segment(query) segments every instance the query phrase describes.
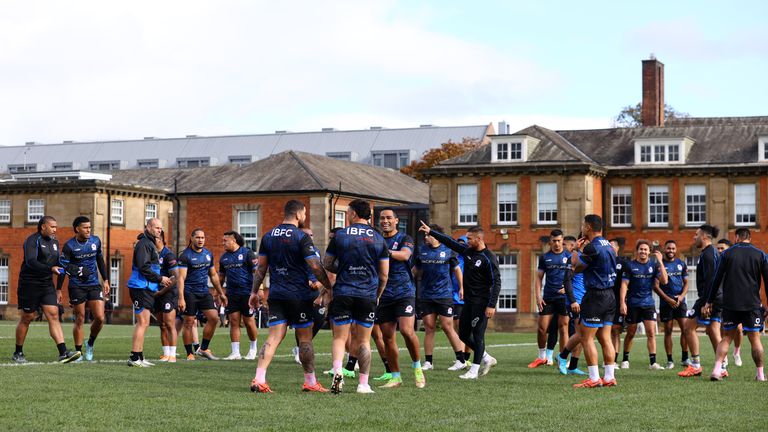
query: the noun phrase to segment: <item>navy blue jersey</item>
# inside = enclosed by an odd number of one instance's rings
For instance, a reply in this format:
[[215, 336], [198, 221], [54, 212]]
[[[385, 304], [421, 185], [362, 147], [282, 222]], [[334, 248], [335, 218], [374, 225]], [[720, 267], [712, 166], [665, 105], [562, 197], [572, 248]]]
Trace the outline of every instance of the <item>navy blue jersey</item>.
[[[69, 285], [76, 287], [100, 286], [99, 275], [98, 261], [101, 261], [103, 265], [102, 245], [100, 239], [96, 236], [91, 236], [84, 242], [79, 242], [75, 236], [67, 241], [62, 248], [60, 259], [61, 264], [67, 271], [69, 275]], [[83, 274], [83, 277], [78, 277], [77, 274]], [[73, 271], [76, 267], [79, 271]]]
[[191, 248], [186, 248], [180, 255], [178, 259], [178, 267], [187, 269], [187, 274], [184, 283], [184, 291], [192, 293], [204, 293], [208, 292], [209, 268], [213, 267], [213, 254], [204, 247], [200, 252], [196, 252]]
[[[463, 305], [464, 301], [460, 297], [460, 287], [458, 281], [453, 272], [451, 274], [453, 290], [453, 296], [454, 304], [458, 304]], [[461, 271], [463, 276], [464, 268], [464, 257], [461, 255], [457, 255], [458, 266]]]
[[[696, 286], [698, 293], [699, 299], [706, 300], [709, 296], [709, 292], [716, 274], [720, 258], [714, 246], [710, 244], [701, 251], [698, 263], [696, 267]], [[718, 305], [722, 304], [722, 291], [718, 285], [716, 294], [713, 298], [714, 303]]]
[[356, 223], [336, 232], [335, 236], [330, 242], [327, 248], [326, 255], [336, 258], [338, 262], [338, 272], [333, 291], [333, 296], [345, 296], [371, 299], [376, 300], [379, 280], [378, 275], [379, 260], [389, 260], [387, 244], [382, 236], [369, 225]]
[[[390, 259], [389, 276], [386, 287], [381, 297], [381, 303], [385, 304], [393, 302], [399, 299], [415, 297], [415, 288], [411, 271], [412, 264], [412, 259], [402, 261], [394, 259]], [[384, 237], [386, 243], [389, 250], [393, 252], [397, 251], [410, 250], [413, 254], [414, 246], [413, 239], [407, 235], [399, 232], [391, 237]]]
[[663, 262], [668, 276], [668, 283], [659, 285], [663, 292], [669, 296], [676, 296], [682, 293], [684, 283], [687, 279], [688, 271], [686, 264], [678, 258], [671, 261], [664, 260]]
[[173, 276], [173, 271], [178, 268], [178, 259], [173, 251], [166, 247], [164, 247], [159, 254], [159, 262], [161, 266], [160, 275], [170, 278]]
[[582, 254], [578, 259], [587, 266], [583, 271], [585, 288], [589, 290], [595, 289], [598, 290], [614, 288], [616, 273], [616, 255], [609, 241], [601, 236], [598, 236], [585, 246]]
[[311, 237], [292, 224], [280, 224], [263, 236], [259, 250], [259, 255], [267, 258], [270, 278], [269, 297], [281, 300], [310, 300], [315, 296], [307, 283], [306, 260], [310, 258], [316, 258], [315, 250]]
[[623, 271], [623, 280], [628, 282], [628, 289], [626, 297], [626, 302], [628, 307], [644, 307], [655, 306], [655, 302], [652, 295], [654, 283], [658, 278], [660, 274], [658, 264], [654, 261], [649, 260], [645, 263], [641, 263], [636, 260], [633, 260], [626, 263], [627, 268]]
[[571, 269], [570, 258], [570, 254], [564, 250], [558, 254], [551, 251], [544, 254], [539, 257], [538, 270], [544, 273], [545, 277], [545, 283], [543, 289], [543, 299], [546, 301], [565, 300], [565, 293], [559, 293], [563, 286], [567, 271]]
[[429, 245], [424, 245], [420, 247], [414, 259], [415, 267], [421, 270], [421, 288], [419, 298], [427, 300], [440, 299], [453, 299], [453, 288], [452, 277], [454, 269], [458, 267], [458, 259], [450, 249], [440, 243], [436, 248]]
[[221, 257], [219, 261], [219, 273], [225, 277], [226, 291], [226, 295], [250, 295], [253, 283], [253, 269], [258, 265], [258, 260], [255, 253], [249, 248], [243, 246], [232, 252], [225, 252]]

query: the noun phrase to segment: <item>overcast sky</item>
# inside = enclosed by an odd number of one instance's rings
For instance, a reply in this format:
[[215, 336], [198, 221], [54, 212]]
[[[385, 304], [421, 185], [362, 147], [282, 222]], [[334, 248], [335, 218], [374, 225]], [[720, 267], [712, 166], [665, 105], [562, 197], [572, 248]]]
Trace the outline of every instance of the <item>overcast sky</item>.
[[513, 1], [156, 1], [0, 1], [0, 145], [135, 138], [265, 133], [277, 130], [306, 131], [329, 127], [359, 129], [374, 126], [397, 127], [483, 124], [505, 120], [517, 131], [533, 123], [555, 129], [610, 127], [611, 119], [624, 106], [641, 101], [640, 62], [652, 53], [666, 65], [666, 103], [693, 116], [734, 116], [767, 115], [768, 83], [768, 2], [652, 1], [631, 2]]

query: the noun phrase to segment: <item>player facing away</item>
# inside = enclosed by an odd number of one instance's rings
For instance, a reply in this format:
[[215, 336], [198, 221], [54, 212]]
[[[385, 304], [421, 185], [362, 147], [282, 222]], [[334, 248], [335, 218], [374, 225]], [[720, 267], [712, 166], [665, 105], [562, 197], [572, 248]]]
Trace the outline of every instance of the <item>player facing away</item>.
[[241, 360], [240, 345], [240, 324], [242, 319], [250, 344], [245, 359], [252, 360], [256, 358], [257, 350], [257, 338], [258, 334], [254, 314], [255, 309], [248, 304], [253, 284], [253, 275], [256, 270], [258, 260], [255, 253], [246, 246], [242, 235], [234, 231], [226, 231], [223, 236], [223, 246], [225, 251], [220, 258], [218, 275], [221, 287], [226, 285], [227, 303], [226, 312], [229, 317], [231, 352], [224, 360]]
[[666, 369], [673, 369], [675, 365], [673, 359], [673, 322], [677, 322], [681, 331], [680, 339], [683, 363], [688, 359], [688, 348], [684, 333], [687, 305], [685, 300], [688, 289], [688, 270], [685, 262], [677, 257], [677, 246], [675, 240], [667, 240], [665, 244], [665, 250], [663, 263], [668, 276], [668, 282], [653, 287], [660, 299], [660, 307], [659, 316], [664, 328], [664, 345], [667, 357]]
[[53, 275], [59, 275], [65, 270], [60, 265], [60, 253], [58, 241], [56, 240], [57, 222], [52, 216], [43, 216], [37, 223], [37, 232], [29, 236], [23, 243], [23, 259], [19, 275], [18, 290], [18, 308], [21, 312], [15, 335], [16, 345], [12, 358], [14, 362], [22, 364], [27, 362], [23, 351], [23, 347], [30, 324], [37, 314], [39, 307], [48, 322], [50, 335], [56, 344], [59, 353], [58, 362], [63, 363], [68, 363], [76, 360], [81, 357], [81, 352], [67, 350], [59, 317], [58, 305], [61, 301], [61, 291], [54, 288]]
[[[570, 362], [566, 359], [561, 359], [558, 355], [558, 369], [561, 374], [566, 375], [586, 375], [586, 373], [578, 369], [579, 357], [582, 351], [580, 330], [577, 324], [580, 319], [581, 304], [585, 295], [584, 278], [583, 273], [573, 273], [572, 265], [566, 276], [566, 281], [563, 285], [568, 304], [569, 321], [568, 326], [569, 339], [564, 347], [570, 352]], [[574, 251], [580, 255], [581, 251], [577, 249], [577, 239], [571, 235], [564, 237], [564, 248], [571, 255]], [[550, 330], [547, 343], [547, 365], [550, 361], [549, 352], [555, 345], [548, 339], [553, 337]], [[554, 337], [556, 340], [557, 336], [555, 333]], [[552, 328], [552, 322], [549, 327]]]
[[663, 258], [661, 252], [655, 251], [651, 260], [651, 247], [649, 242], [645, 240], [639, 240], [636, 246], [636, 258], [628, 263], [623, 273], [622, 286], [620, 294], [620, 303], [621, 314], [625, 316], [628, 325], [624, 345], [623, 359], [621, 365], [622, 369], [629, 369], [629, 356], [638, 324], [643, 323], [647, 337], [647, 345], [651, 370], [660, 370], [664, 368], [656, 362], [656, 341], [655, 337], [657, 314], [652, 293], [656, 284], [666, 284], [668, 280], [666, 269], [662, 262]]
[[[205, 246], [205, 233], [201, 228], [197, 228], [192, 231], [188, 246], [179, 256], [178, 262], [179, 270], [179, 278], [177, 283], [179, 294], [179, 308], [183, 313], [183, 339], [188, 361], [195, 360], [195, 354], [210, 360], [218, 360], [209, 349], [209, 345], [218, 325], [219, 319], [216, 304], [227, 306], [228, 299], [219, 282], [219, 278], [214, 263], [214, 256]], [[199, 311], [206, 320], [200, 347], [193, 354], [192, 347], [193, 340], [192, 332]], [[214, 288], [209, 290], [208, 284], [209, 278]]]
[[[317, 382], [315, 372], [315, 357], [312, 336], [314, 294], [307, 283], [306, 266], [309, 265], [316, 277], [326, 288], [330, 289], [330, 283], [317, 255], [311, 237], [305, 234], [299, 227], [306, 219], [307, 209], [301, 201], [289, 200], [284, 207], [284, 218], [281, 224], [275, 227], [263, 236], [259, 249], [258, 265], [253, 279], [252, 292], [249, 302], [254, 310], [266, 299], [269, 311], [268, 325], [269, 331], [268, 337], [259, 351], [256, 374], [250, 385], [251, 392], [268, 393], [272, 391], [266, 380], [266, 373], [277, 348], [285, 337], [289, 325], [293, 327], [299, 338], [299, 353], [305, 377], [302, 392], [328, 392], [325, 388]], [[270, 289], [259, 289], [268, 269], [270, 276]]]
[[723, 337], [717, 347], [715, 364], [710, 379], [717, 382], [727, 375], [723, 375], [722, 364], [727, 355], [730, 344], [738, 330], [739, 323], [746, 333], [752, 348], [752, 356], [756, 366], [755, 381], [766, 381], [764, 370], [764, 352], [760, 337], [764, 324], [766, 309], [760, 298], [761, 278], [768, 296], [768, 255], [751, 244], [751, 234], [748, 228], [740, 228], [736, 230], [737, 243], [723, 253], [706, 300], [705, 313], [710, 311], [716, 298], [722, 297]]
[[132, 263], [132, 270], [127, 284], [133, 305], [136, 320], [132, 340], [132, 349], [128, 362], [128, 366], [137, 367], [147, 367], [155, 365], [144, 359], [143, 348], [145, 334], [150, 322], [150, 317], [154, 304], [155, 294], [161, 286], [166, 287], [172, 284], [170, 278], [161, 275], [161, 266], [159, 260], [158, 248], [154, 238], [160, 236], [163, 229], [161, 221], [156, 217], [148, 220], [143, 233], [139, 235], [134, 248]]
[[[84, 339], [83, 327], [85, 322], [86, 304], [91, 311], [93, 316], [89, 337], [85, 346], [84, 358], [89, 361], [93, 360], [94, 346], [95, 341], [105, 322], [104, 299], [109, 297], [110, 285], [102, 251], [101, 240], [96, 236], [91, 235], [91, 222], [86, 216], [79, 216], [72, 221], [75, 236], [66, 242], [62, 248], [60, 261], [69, 277], [68, 284], [69, 297], [75, 317], [73, 328], [73, 335], [76, 351], [83, 351]], [[61, 289], [65, 277], [63, 273], [58, 277], [57, 290]], [[102, 282], [98, 281], [100, 275]]]
[[328, 307], [328, 314], [332, 329], [332, 361], [334, 373], [331, 390], [335, 395], [342, 391], [344, 380], [342, 369], [342, 363], [347, 339], [353, 325], [352, 340], [349, 353], [357, 358], [360, 367], [358, 393], [374, 393], [368, 382], [371, 360], [370, 340], [372, 328], [375, 322], [376, 306], [386, 286], [389, 272], [389, 250], [383, 237], [368, 224], [371, 214], [370, 204], [363, 200], [353, 200], [349, 205], [346, 214], [349, 225], [336, 233], [329, 243], [323, 261], [325, 268], [337, 276], [333, 289], [323, 293], [325, 302], [333, 298]]
[[[733, 340], [734, 348], [733, 354], [734, 360], [735, 365], [741, 367], [743, 363], [740, 353], [741, 353], [741, 347], [743, 340], [743, 329], [741, 325], [739, 325], [739, 331], [737, 331]], [[723, 252], [732, 246], [732, 242], [725, 238], [721, 238], [721, 239], [717, 241], [716, 248], [719, 255], [722, 255]], [[726, 357], [723, 364], [724, 368], [727, 364], [728, 359], [726, 355]], [[722, 330], [721, 333], [722, 336]]]
[[623, 272], [626, 267], [629, 260], [621, 255], [621, 245], [618, 239], [611, 239], [610, 243], [616, 255], [616, 278], [614, 284], [614, 292], [616, 303], [615, 313], [612, 321], [611, 334], [612, 343], [614, 347], [615, 355], [614, 363], [618, 363], [618, 356], [621, 349], [621, 334], [625, 328], [625, 316], [620, 313], [620, 294], [623, 277]]
[[176, 363], [177, 333], [176, 322], [178, 303], [178, 292], [176, 284], [178, 277], [178, 260], [174, 252], [165, 245], [165, 231], [161, 231], [159, 236], [154, 239], [156, 248], [159, 254], [160, 274], [170, 279], [171, 283], [166, 286], [160, 286], [154, 297], [154, 313], [160, 325], [161, 346], [163, 353], [159, 360], [161, 362]]
[[426, 380], [421, 366], [419, 340], [415, 333], [416, 298], [416, 292], [411, 271], [414, 242], [410, 236], [398, 231], [399, 220], [393, 208], [385, 208], [380, 211], [379, 225], [388, 248], [390, 256], [390, 264], [387, 284], [379, 302], [376, 312], [376, 324], [380, 327], [392, 376], [381, 388], [395, 388], [402, 385], [402, 379], [400, 375], [399, 358], [396, 336], [398, 328], [410, 355], [415, 378], [415, 384], [417, 388], [425, 388]]
[[469, 370], [458, 378], [465, 379], [477, 379], [481, 375], [486, 375], [497, 361], [485, 351], [485, 332], [488, 320], [494, 316], [501, 286], [498, 261], [495, 256], [485, 245], [483, 228], [477, 226], [470, 228], [467, 233], [467, 245], [463, 245], [445, 234], [432, 230], [427, 224], [422, 221], [419, 230], [431, 236], [457, 253], [464, 256], [465, 261], [464, 284], [464, 298], [465, 304], [462, 312], [459, 333], [460, 339], [474, 351], [472, 364]]
[[531, 368], [536, 368], [547, 364], [546, 345], [549, 327], [552, 319], [557, 320], [557, 325], [560, 338], [560, 349], [564, 349], [568, 340], [568, 331], [569, 319], [568, 308], [564, 291], [564, 283], [570, 283], [567, 276], [571, 268], [571, 254], [564, 249], [562, 230], [556, 229], [550, 232], [549, 241], [550, 250], [539, 257], [535, 284], [536, 304], [539, 312], [537, 336], [538, 350], [538, 357], [527, 366]]
[[[425, 328], [424, 345], [425, 357], [424, 370], [433, 369], [433, 357], [436, 322], [439, 316], [440, 325], [454, 351], [455, 359], [454, 367], [465, 365], [463, 346], [453, 326], [454, 303], [452, 277], [458, 281], [459, 285], [463, 285], [463, 279], [456, 254], [445, 246], [441, 244], [432, 236], [425, 235], [425, 245], [419, 247], [414, 260], [417, 278], [421, 280], [421, 289], [419, 293], [418, 306], [419, 313]], [[430, 228], [436, 231], [443, 231], [442, 227], [432, 224]]]
[[681, 377], [689, 377], [700, 376], [702, 372], [700, 357], [700, 343], [696, 331], [699, 325], [706, 325], [706, 331], [715, 352], [720, 341], [720, 323], [722, 319], [722, 311], [720, 307], [722, 299], [720, 289], [714, 299], [715, 305], [708, 310], [704, 309], [717, 268], [719, 257], [713, 243], [719, 232], [719, 228], [706, 224], [698, 228], [694, 237], [694, 246], [701, 250], [696, 270], [696, 285], [699, 297], [687, 314], [687, 319], [685, 331], [686, 338], [691, 355], [690, 364], [682, 371], [677, 374]]

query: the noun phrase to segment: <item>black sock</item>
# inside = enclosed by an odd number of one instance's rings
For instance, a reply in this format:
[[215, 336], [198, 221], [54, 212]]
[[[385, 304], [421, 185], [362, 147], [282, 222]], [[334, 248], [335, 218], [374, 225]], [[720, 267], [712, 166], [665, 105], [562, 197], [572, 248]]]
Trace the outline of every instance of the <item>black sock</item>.
[[204, 351], [208, 349], [210, 341], [210, 339], [203, 338], [202, 343], [200, 346], [200, 349]]
[[425, 361], [431, 363], [433, 362], [433, 355], [425, 355]]
[[23, 345], [15, 345], [15, 350], [14, 354], [21, 353], [23, 353]]
[[387, 359], [382, 358], [382, 361], [385, 367], [386, 373], [391, 373], [391, 370], [389, 366], [388, 361]]
[[566, 348], [564, 348], [562, 352], [559, 355], [560, 359], [568, 359], [569, 354], [570, 356], [571, 351]]
[[462, 362], [464, 362], [464, 355], [463, 351], [456, 351], [455, 353], [455, 357], [457, 361]]
[[618, 358], [619, 354], [617, 351], [615, 354], [614, 363], [617, 363], [618, 362]]
[[200, 344], [196, 343], [195, 342], [192, 346], [194, 351], [196, 351], [200, 348]]
[[139, 352], [138, 353], [141, 360], [145, 360], [144, 359], [143, 351]]
[[355, 370], [354, 369], [357, 362], [357, 358], [353, 356], [350, 355], [348, 358], [347, 365], [346, 363], [345, 369], [349, 371]]
[[87, 346], [93, 347], [97, 336], [93, 335], [90, 335], [87, 344], [89, 345]]
[[139, 361], [141, 358], [139, 353], [138, 352], [134, 352], [132, 351], [130, 355], [130, 360], [133, 361]]
[[683, 351], [682, 354], [682, 361], [684, 362], [689, 359], [689, 355], [688, 351]]
[[470, 357], [470, 353], [468, 352], [464, 352], [464, 360], [465, 362], [469, 361]]
[[185, 344], [184, 347], [188, 355], [191, 354], [193, 354], [193, 345], [191, 344]]
[[65, 343], [60, 343], [56, 345], [60, 356], [65, 355], [66, 351], [66, 347]]
[[75, 345], [75, 351], [82, 351], [82, 345]]
[[669, 362], [673, 362], [673, 358], [672, 354], [667, 354], [667, 361]]
[[621, 361], [627, 361], [628, 363], [629, 359], [629, 354], [631, 353], [627, 352], [623, 352], [623, 360]]
[[656, 355], [655, 353], [651, 353], [650, 355], [649, 353], [649, 360], [651, 365], [655, 364], [656, 362]]
[[579, 358], [577, 357], [571, 356], [571, 357], [568, 368], [570, 370], [575, 370], [578, 366]]

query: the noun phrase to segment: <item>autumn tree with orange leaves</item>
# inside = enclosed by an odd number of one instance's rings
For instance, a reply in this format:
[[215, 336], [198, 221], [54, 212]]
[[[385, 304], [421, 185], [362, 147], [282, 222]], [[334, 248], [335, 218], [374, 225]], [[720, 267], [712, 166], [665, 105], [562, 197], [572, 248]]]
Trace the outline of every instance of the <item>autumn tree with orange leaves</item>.
[[420, 180], [424, 179], [421, 173], [424, 170], [435, 166], [441, 162], [461, 155], [468, 152], [476, 149], [483, 145], [480, 139], [465, 138], [459, 143], [449, 141], [440, 145], [440, 147], [431, 149], [424, 152], [420, 160], [411, 162], [410, 164], [400, 169], [402, 173]]

